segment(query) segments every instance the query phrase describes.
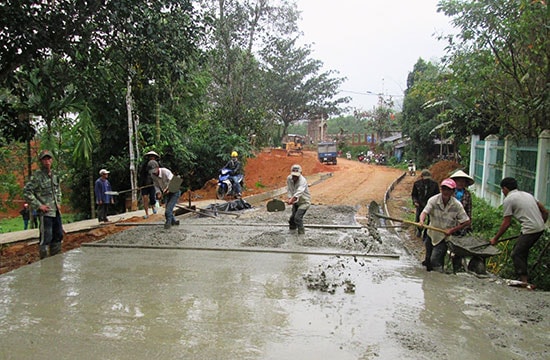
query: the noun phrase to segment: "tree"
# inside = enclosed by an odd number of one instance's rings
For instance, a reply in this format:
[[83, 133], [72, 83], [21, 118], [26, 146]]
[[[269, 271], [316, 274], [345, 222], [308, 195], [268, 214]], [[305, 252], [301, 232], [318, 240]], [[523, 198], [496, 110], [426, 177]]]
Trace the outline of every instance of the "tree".
[[410, 155], [414, 158], [417, 165], [423, 167], [428, 165], [431, 161], [433, 141], [435, 136], [431, 131], [434, 127], [438, 125], [437, 115], [439, 110], [434, 107], [425, 107], [426, 103], [436, 97], [438, 93], [438, 80], [440, 73], [440, 69], [435, 65], [420, 58], [414, 66], [413, 71], [409, 73], [407, 80], [407, 87], [403, 104], [401, 123], [403, 135], [409, 137], [410, 141], [409, 146]]
[[335, 71], [320, 72], [323, 65], [321, 61], [310, 58], [311, 50], [310, 46], [296, 47], [296, 39], [273, 39], [260, 52], [268, 85], [267, 90], [270, 106], [276, 119], [283, 125], [282, 136], [286, 135], [288, 127], [291, 123], [318, 114], [338, 114], [341, 110], [339, 106], [348, 102], [350, 98], [335, 98], [340, 84], [346, 79], [334, 77]]
[[355, 117], [364, 122], [365, 130], [370, 133], [371, 132], [376, 134], [378, 140], [388, 136], [390, 132], [396, 130], [396, 126], [394, 110], [393, 108], [394, 104], [393, 100], [391, 96], [386, 98], [380, 94], [379, 97], [378, 104], [372, 111], [358, 112], [355, 113]]
[[212, 48], [208, 53], [208, 61], [212, 82], [209, 91], [213, 108], [212, 118], [223, 123], [229, 134], [238, 134], [246, 138], [252, 135], [267, 141], [272, 126], [268, 99], [265, 97], [267, 83], [254, 52], [263, 46], [262, 44], [268, 36], [288, 36], [297, 32], [297, 20], [298, 14], [294, 3], [283, 1], [255, 0], [213, 0], [205, 3], [212, 21], [213, 30], [209, 41]]
[[456, 98], [461, 99], [462, 107], [456, 107], [450, 117], [463, 120], [455, 123], [474, 123], [466, 127], [472, 129], [498, 129], [500, 135], [512, 134], [518, 137], [536, 137], [543, 129], [547, 128], [550, 111], [550, 70], [549, 66], [550, 30], [550, 17], [546, 1], [518, 0], [499, 0], [471, 1], [441, 0], [438, 10], [453, 18], [452, 22], [459, 30], [459, 34], [448, 36], [449, 46], [448, 67], [452, 74], [451, 80], [454, 84], [452, 91]]
[[96, 147], [99, 139], [99, 133], [93, 124], [91, 111], [87, 105], [80, 106], [78, 120], [73, 129], [73, 139], [76, 139], [73, 150], [72, 155], [74, 163], [83, 165], [88, 171], [90, 205], [90, 212], [93, 219], [95, 217], [94, 184], [94, 172], [92, 166], [92, 161], [93, 151]]

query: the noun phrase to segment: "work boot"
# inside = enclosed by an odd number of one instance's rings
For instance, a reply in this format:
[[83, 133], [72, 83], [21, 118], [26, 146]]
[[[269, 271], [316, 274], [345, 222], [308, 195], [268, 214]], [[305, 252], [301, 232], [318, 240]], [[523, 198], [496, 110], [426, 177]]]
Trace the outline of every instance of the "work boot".
[[62, 243], [60, 242], [58, 243], [54, 243], [50, 245], [50, 256], [52, 256], [62, 252]]
[[168, 229], [166, 230], [170, 229], [172, 224], [170, 223], [172, 222], [166, 222], [164, 225], [164, 229]]
[[298, 228], [298, 234], [305, 234], [305, 229], [303, 227], [299, 227], [301, 228]]
[[43, 259], [48, 257], [49, 255], [49, 249], [48, 245], [40, 245], [39, 247], [39, 251], [40, 259]]
[[171, 224], [174, 225], [180, 225], [180, 221], [178, 220], [173, 220]]

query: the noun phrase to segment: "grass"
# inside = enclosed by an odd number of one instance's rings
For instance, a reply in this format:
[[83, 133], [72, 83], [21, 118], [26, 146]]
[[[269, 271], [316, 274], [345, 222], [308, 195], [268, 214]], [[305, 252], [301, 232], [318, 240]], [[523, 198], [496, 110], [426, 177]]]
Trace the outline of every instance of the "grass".
[[[16, 217], [12, 218], [6, 218], [0, 220], [0, 233], [7, 233], [16, 231], [20, 231], [24, 230], [23, 221], [21, 217]], [[71, 214], [62, 214], [62, 221], [64, 224], [74, 222], [76, 219], [75, 215]], [[29, 226], [30, 229], [30, 223]]]

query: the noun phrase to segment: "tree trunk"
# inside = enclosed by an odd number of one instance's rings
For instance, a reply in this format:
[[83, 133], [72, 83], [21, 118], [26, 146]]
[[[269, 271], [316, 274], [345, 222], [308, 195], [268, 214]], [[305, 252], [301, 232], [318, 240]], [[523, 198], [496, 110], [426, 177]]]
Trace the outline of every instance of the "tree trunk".
[[92, 169], [92, 167], [89, 167], [89, 187], [90, 205], [90, 209], [91, 217], [92, 219], [96, 217], [95, 204], [95, 192], [94, 185], [95, 185], [94, 181], [94, 177]]
[[129, 157], [130, 163], [129, 167], [130, 173], [130, 182], [132, 190], [131, 194], [132, 198], [132, 202], [131, 209], [133, 211], [137, 210], [137, 192], [136, 175], [135, 162], [133, 142], [133, 136], [134, 132], [133, 130], [132, 99], [131, 77], [129, 75], [127, 82], [127, 88], [126, 101], [128, 121], [129, 151]]

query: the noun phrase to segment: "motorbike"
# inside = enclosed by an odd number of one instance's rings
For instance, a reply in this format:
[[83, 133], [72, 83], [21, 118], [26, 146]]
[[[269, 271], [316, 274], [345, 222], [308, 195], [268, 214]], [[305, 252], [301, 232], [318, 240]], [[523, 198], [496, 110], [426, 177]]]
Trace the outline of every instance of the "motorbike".
[[416, 167], [414, 163], [410, 162], [408, 164], [408, 172], [410, 176], [416, 176]]
[[[238, 197], [238, 195], [235, 191], [235, 187], [232, 180], [232, 170], [227, 168], [222, 168], [219, 173], [218, 180], [218, 184], [216, 194], [217, 198], [221, 200], [228, 196]], [[243, 178], [241, 174], [239, 181], [242, 189], [243, 186]]]

